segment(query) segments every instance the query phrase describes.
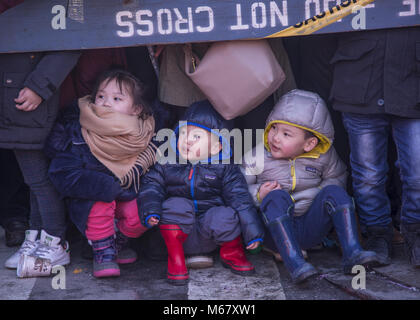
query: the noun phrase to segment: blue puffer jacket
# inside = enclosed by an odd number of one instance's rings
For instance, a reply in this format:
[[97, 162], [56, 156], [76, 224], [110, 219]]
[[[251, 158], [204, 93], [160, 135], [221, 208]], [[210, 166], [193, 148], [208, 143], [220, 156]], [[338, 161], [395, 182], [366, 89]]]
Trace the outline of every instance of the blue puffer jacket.
[[[249, 193], [246, 181], [238, 166], [233, 164], [205, 164], [199, 163], [193, 164], [189, 162], [185, 164], [166, 164], [162, 165], [158, 163], [143, 177], [139, 195], [139, 204], [142, 221], [147, 225], [147, 221], [152, 215], [160, 218], [163, 202], [170, 197], [182, 197], [193, 200], [196, 214], [200, 215], [215, 206], [227, 206], [233, 208], [238, 214], [245, 243], [249, 244], [262, 239], [264, 234], [262, 225], [259, 219], [251, 197]], [[201, 101], [190, 106], [184, 116], [186, 124], [199, 126], [208, 130], [215, 129], [220, 130], [224, 128], [230, 129], [230, 123], [222, 118], [207, 101]], [[224, 142], [221, 155], [230, 157], [230, 146]], [[175, 129], [176, 134], [179, 128]], [[176, 146], [176, 142], [172, 145]]]
[[[128, 201], [135, 199], [137, 195], [133, 186], [128, 189], [122, 189], [116, 176], [93, 156], [82, 135], [79, 120], [79, 109], [76, 101], [74, 104], [66, 108], [60, 116], [47, 140], [44, 150], [47, 155], [52, 159], [49, 171], [49, 176], [52, 182], [58, 191], [65, 199], [71, 220], [84, 235], [85, 231], [87, 219], [90, 211], [95, 202], [99, 201], [106, 202], [111, 202], [115, 200]], [[141, 166], [137, 169], [141, 170]]]

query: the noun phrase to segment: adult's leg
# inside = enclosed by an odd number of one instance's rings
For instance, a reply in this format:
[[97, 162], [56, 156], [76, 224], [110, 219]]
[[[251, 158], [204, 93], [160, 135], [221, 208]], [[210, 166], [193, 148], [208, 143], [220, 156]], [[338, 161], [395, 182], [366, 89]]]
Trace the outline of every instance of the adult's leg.
[[24, 241], [25, 235], [25, 230], [29, 229], [28, 221], [29, 215], [29, 192], [28, 188], [25, 184], [14, 154], [12, 150], [0, 149], [0, 174], [1, 178], [0, 183], [0, 223], [5, 230], [6, 246], [15, 246], [19, 245]]
[[52, 184], [48, 177], [48, 172], [49, 162], [47, 158], [41, 150], [15, 150], [15, 154], [23, 175], [25, 182], [29, 187], [33, 195], [30, 202], [37, 201], [38, 209], [31, 205], [31, 220], [39, 221], [39, 215], [42, 223], [41, 227], [50, 235], [64, 239], [66, 229], [65, 210], [65, 206], [58, 193]]
[[420, 267], [420, 146], [419, 142], [420, 134], [420, 119], [413, 119], [393, 118], [392, 123], [394, 141], [396, 143], [402, 188], [401, 225], [401, 230], [405, 239], [407, 252], [411, 262], [415, 266]]
[[388, 170], [387, 155], [388, 140], [390, 129], [390, 118], [386, 115], [364, 115], [347, 113], [343, 113], [343, 122], [349, 136], [350, 146], [351, 150], [350, 155], [350, 159], [354, 197], [363, 233], [367, 234], [367, 239], [365, 249], [376, 252], [380, 260], [381, 264], [389, 264], [391, 260], [393, 229], [392, 223], [390, 202], [386, 192], [386, 183]]

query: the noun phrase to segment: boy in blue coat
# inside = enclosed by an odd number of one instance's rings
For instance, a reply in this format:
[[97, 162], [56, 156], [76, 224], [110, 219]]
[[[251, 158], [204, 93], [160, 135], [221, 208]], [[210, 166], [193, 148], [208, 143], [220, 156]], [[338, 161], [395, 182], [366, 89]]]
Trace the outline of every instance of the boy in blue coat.
[[215, 131], [229, 128], [229, 123], [220, 116], [207, 101], [201, 101], [189, 106], [182, 123], [176, 128], [173, 140], [179, 160], [176, 164], [157, 164], [143, 177], [139, 197], [139, 206], [142, 217], [148, 227], [158, 224], [168, 250], [168, 282], [175, 285], [185, 285], [189, 279], [184, 254], [199, 254], [211, 252], [220, 245], [220, 257], [223, 265], [236, 274], [245, 275], [253, 274], [256, 270], [246, 258], [242, 244], [241, 233], [247, 249], [254, 249], [258, 247], [263, 237], [263, 229], [247, 187], [246, 181], [237, 165], [219, 163], [215, 164], [211, 161], [230, 158], [231, 152], [229, 144], [224, 137]]

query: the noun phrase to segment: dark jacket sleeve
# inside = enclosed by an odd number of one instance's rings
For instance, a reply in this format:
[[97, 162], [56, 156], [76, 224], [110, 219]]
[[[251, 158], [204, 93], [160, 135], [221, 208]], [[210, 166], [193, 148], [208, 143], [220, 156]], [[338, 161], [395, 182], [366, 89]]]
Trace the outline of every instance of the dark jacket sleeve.
[[226, 204], [234, 209], [238, 212], [241, 225], [242, 233], [245, 243], [248, 245], [256, 241], [263, 241], [264, 233], [262, 222], [258, 216], [257, 210], [249, 193], [247, 183], [239, 167], [235, 165], [228, 165], [224, 175], [223, 188], [223, 194]]
[[152, 167], [151, 167], [148, 173], [143, 176], [142, 180], [138, 199], [139, 207], [140, 218], [143, 223], [147, 226], [148, 217], [153, 216], [160, 218], [162, 209], [162, 204], [166, 198], [166, 189], [163, 166], [157, 163]]
[[71, 105], [61, 110], [46, 140], [44, 147], [44, 152], [48, 157], [52, 159], [59, 153], [64, 151], [71, 142], [71, 134], [76, 128], [80, 128], [79, 124], [75, 125], [73, 124], [78, 123], [79, 115], [79, 111], [77, 101], [74, 101]]
[[65, 129], [65, 125], [60, 122], [55, 122], [55, 123], [48, 137], [44, 146], [44, 152], [47, 157], [51, 159], [55, 157], [60, 151], [64, 150], [69, 141], [68, 135]]
[[68, 197], [86, 199], [97, 201], [110, 202], [116, 199], [123, 191], [116, 177], [101, 172], [85, 169], [83, 161], [76, 155], [69, 152], [62, 152], [52, 159], [49, 170], [49, 177], [56, 188], [63, 197]]
[[45, 100], [48, 100], [60, 86], [68, 74], [76, 64], [80, 55], [80, 53], [76, 51], [71, 51], [67, 52], [51, 52], [45, 54], [32, 72], [25, 78], [24, 86], [27, 87], [35, 92]]

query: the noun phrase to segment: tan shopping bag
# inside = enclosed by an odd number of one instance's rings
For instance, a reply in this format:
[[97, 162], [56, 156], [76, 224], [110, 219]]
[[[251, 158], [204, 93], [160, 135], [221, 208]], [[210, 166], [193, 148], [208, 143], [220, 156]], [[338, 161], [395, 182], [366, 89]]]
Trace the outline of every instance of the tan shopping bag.
[[285, 81], [285, 74], [274, 55], [270, 46], [266, 40], [239, 41], [226, 41], [213, 43], [200, 62], [193, 53], [190, 45], [185, 46], [185, 72], [200, 89], [219, 113], [227, 120], [246, 114], [260, 104], [276, 90]]

